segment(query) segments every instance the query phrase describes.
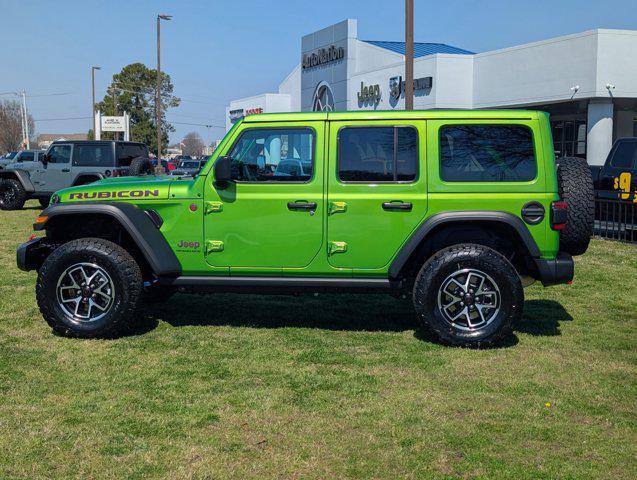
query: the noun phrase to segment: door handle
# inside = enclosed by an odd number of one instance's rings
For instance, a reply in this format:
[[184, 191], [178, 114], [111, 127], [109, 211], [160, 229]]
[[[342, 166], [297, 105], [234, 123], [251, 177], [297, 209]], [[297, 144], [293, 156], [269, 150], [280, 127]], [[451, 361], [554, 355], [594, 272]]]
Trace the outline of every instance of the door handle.
[[300, 210], [311, 211], [316, 210], [317, 206], [317, 202], [289, 202], [288, 201], [287, 206], [289, 210]]
[[70, 169], [66, 168], [67, 169], [63, 169], [60, 171], [68, 173], [69, 171], [70, 173]]
[[408, 202], [385, 202], [382, 204], [382, 208], [387, 211], [393, 211], [391, 210], [400, 211], [411, 211], [413, 206], [412, 203]]

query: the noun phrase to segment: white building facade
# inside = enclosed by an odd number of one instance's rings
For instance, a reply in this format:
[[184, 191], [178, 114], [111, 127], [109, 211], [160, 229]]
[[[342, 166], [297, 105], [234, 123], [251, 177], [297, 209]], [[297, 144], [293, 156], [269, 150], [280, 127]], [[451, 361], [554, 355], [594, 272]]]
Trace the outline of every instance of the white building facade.
[[[522, 108], [542, 110], [550, 113], [556, 154], [585, 157], [591, 165], [602, 165], [614, 139], [637, 135], [637, 31], [598, 29], [493, 51], [477, 53], [439, 43], [416, 43], [414, 66], [414, 109], [455, 109]], [[356, 20], [349, 19], [305, 36], [301, 39], [301, 62], [282, 82], [277, 93], [268, 93], [233, 101], [226, 110], [226, 128], [230, 128], [235, 121], [250, 113], [331, 110], [404, 110], [404, 42], [358, 40]]]

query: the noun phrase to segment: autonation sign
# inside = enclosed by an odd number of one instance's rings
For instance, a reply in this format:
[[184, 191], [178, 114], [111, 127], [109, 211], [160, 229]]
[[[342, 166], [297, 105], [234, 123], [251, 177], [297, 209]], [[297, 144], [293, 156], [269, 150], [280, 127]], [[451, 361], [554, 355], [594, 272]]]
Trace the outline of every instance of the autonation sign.
[[319, 49], [314, 52], [302, 55], [302, 67], [303, 69], [315, 67], [325, 64], [343, 59], [345, 55], [345, 49], [342, 47], [337, 47], [333, 45], [328, 47]]

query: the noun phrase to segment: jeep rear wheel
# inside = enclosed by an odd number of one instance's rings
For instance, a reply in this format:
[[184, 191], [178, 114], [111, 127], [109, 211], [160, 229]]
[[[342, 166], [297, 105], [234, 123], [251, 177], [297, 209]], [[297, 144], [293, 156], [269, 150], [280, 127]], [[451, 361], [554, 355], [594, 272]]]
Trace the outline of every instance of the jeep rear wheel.
[[43, 317], [55, 332], [61, 335], [88, 338], [109, 338], [119, 335], [132, 318], [137, 307], [142, 291], [142, 278], [140, 268], [131, 256], [119, 246], [106, 240], [91, 238], [84, 238], [69, 242], [55, 250], [46, 260], [39, 272], [36, 287], [36, 298]]
[[24, 205], [27, 197], [25, 189], [19, 181], [10, 178], [8, 179], [0, 179], [0, 210], [20, 210]]
[[519, 276], [511, 263], [502, 255], [493, 249], [478, 244], [464, 244], [450, 247], [440, 251], [428, 260], [421, 269], [416, 279], [413, 292], [413, 302], [420, 319], [442, 342], [455, 346], [480, 347], [497, 345], [511, 333], [513, 325], [521, 318], [524, 296]]
[[592, 176], [588, 165], [585, 159], [574, 157], [558, 158], [557, 174], [559, 195], [562, 200], [566, 201], [568, 206], [566, 228], [560, 232], [560, 250], [573, 255], [580, 255], [586, 252], [593, 232], [594, 222], [594, 190]]

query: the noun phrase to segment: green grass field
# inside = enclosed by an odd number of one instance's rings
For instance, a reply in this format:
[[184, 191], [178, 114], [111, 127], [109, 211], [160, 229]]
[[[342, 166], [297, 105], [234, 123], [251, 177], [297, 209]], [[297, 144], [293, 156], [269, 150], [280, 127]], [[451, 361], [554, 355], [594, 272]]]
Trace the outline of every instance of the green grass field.
[[588, 253], [576, 261], [576, 278], [573, 286], [527, 288], [524, 320], [506, 347], [480, 351], [448, 348], [431, 342], [416, 325], [410, 303], [380, 296], [176, 296], [169, 304], [142, 312], [138, 327], [127, 337], [109, 341], [84, 341], [54, 337], [38, 312], [34, 297], [35, 272], [21, 273], [15, 266], [15, 248], [28, 237], [37, 210], [33, 201], [25, 211], [0, 213], [0, 478], [215, 478], [259, 479], [270, 478], [405, 478], [628, 479], [637, 477], [637, 247], [594, 240]]

